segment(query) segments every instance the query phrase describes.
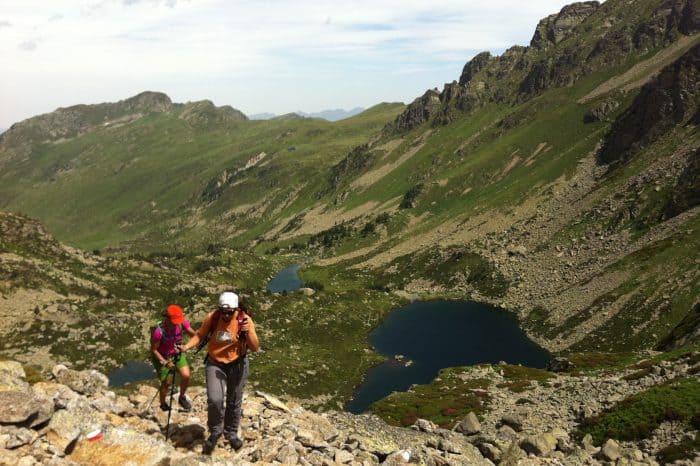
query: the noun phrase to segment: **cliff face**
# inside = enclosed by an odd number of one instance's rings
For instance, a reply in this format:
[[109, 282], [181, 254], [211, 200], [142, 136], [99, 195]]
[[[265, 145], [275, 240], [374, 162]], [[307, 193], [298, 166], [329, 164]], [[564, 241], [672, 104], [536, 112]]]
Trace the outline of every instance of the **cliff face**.
[[622, 0], [610, 0], [602, 5], [595, 1], [578, 3], [566, 6], [558, 13], [540, 20], [528, 47], [514, 46], [500, 56], [493, 56], [488, 52], [479, 53], [465, 65], [459, 80], [445, 85], [442, 91], [430, 91], [410, 104], [404, 113], [385, 129], [390, 132], [404, 133], [430, 120], [435, 126], [450, 123], [458, 113], [469, 113], [488, 103], [515, 103], [527, 100], [549, 89], [570, 86], [593, 73], [633, 60], [676, 41], [682, 35], [694, 35], [698, 30], [699, 16], [697, 2], [688, 0], [646, 1], [633, 11]]
[[556, 45], [566, 38], [576, 27], [600, 7], [600, 3], [596, 1], [576, 3], [563, 7], [559, 13], [551, 15], [541, 20], [538, 24], [530, 43], [531, 47], [542, 49], [546, 48], [551, 45]]
[[654, 141], [670, 128], [676, 126], [697, 125], [700, 120], [700, 59], [700, 46], [695, 46], [670, 66], [664, 68], [658, 76], [643, 87], [634, 101], [614, 123], [599, 154], [600, 161], [607, 164], [618, 164], [627, 162], [639, 148]]

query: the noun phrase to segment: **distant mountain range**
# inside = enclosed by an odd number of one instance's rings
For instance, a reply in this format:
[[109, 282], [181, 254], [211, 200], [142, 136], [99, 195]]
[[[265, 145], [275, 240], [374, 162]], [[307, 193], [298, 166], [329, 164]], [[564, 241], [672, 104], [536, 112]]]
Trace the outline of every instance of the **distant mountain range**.
[[364, 108], [356, 107], [350, 110], [338, 109], [324, 110], [319, 112], [305, 113], [307, 112], [298, 111], [284, 115], [278, 115], [266, 112], [249, 115], [250, 120], [266, 120], [282, 116], [298, 115], [299, 116], [309, 118], [319, 118], [331, 121], [337, 121], [354, 116], [365, 110]]

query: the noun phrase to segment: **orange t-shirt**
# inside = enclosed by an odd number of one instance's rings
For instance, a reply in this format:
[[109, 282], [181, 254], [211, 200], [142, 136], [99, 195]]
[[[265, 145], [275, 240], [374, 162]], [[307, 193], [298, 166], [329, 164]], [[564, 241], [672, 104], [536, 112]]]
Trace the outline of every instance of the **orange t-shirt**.
[[[240, 357], [243, 344], [239, 342], [238, 335], [238, 330], [237, 311], [228, 323], [220, 314], [208, 344], [208, 353], [210, 358], [214, 361], [221, 363], [229, 363], [235, 361]], [[199, 330], [196, 335], [201, 339], [207, 336], [212, 323], [212, 317], [215, 311], [208, 314]], [[248, 320], [252, 331], [254, 331], [254, 324], [249, 316]]]

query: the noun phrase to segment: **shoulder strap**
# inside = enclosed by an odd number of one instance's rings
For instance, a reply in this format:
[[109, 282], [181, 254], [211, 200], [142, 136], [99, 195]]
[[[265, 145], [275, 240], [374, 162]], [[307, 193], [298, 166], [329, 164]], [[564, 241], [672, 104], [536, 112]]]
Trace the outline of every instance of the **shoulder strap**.
[[153, 324], [150, 328], [150, 338], [152, 339], [156, 330], [160, 328], [161, 330], [161, 338], [165, 337], [164, 336], [164, 331], [162, 325], [162, 321], [158, 321]]
[[209, 329], [207, 335], [203, 337], [196, 347], [195, 353], [197, 353], [205, 346], [206, 346], [216, 328], [217, 327], [220, 315], [220, 311], [218, 309], [213, 312], [211, 317]]

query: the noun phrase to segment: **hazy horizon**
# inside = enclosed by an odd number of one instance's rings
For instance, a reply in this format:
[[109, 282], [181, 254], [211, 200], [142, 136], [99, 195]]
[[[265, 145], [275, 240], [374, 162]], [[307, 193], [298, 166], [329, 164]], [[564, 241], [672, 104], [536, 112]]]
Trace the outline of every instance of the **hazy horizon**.
[[446, 0], [428, 3], [416, 1], [358, 1], [347, 4], [329, 4], [315, 0], [292, 2], [277, 0], [262, 6], [251, 1], [123, 0], [61, 0], [53, 2], [9, 0], [0, 13], [0, 63], [4, 71], [0, 88], [0, 128], [6, 128], [23, 119], [73, 105], [120, 101], [147, 90], [165, 92], [176, 103], [209, 99], [217, 105], [231, 105], [248, 115], [266, 113], [279, 115], [294, 112], [314, 113], [331, 109], [368, 108], [382, 102], [410, 102], [427, 90], [458, 79], [464, 64], [481, 50], [499, 54], [512, 45], [528, 45], [538, 21], [571, 1], [541, 0], [526, 3], [506, 0], [493, 4], [471, 1]]

